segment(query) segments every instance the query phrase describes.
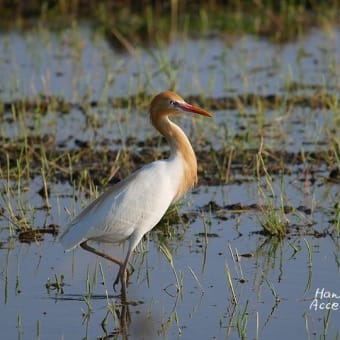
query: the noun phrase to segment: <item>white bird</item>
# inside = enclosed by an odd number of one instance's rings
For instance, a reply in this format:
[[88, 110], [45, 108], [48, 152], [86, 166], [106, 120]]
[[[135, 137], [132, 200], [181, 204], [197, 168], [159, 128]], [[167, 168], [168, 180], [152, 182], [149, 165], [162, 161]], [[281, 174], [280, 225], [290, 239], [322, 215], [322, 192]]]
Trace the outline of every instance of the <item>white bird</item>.
[[[122, 294], [126, 294], [126, 285], [128, 273], [127, 267], [131, 254], [144, 235], [154, 227], [161, 219], [171, 204], [177, 200], [197, 182], [197, 162], [195, 154], [189, 141], [182, 129], [169, 120], [168, 116], [189, 112], [211, 117], [211, 113], [187, 103], [177, 93], [166, 91], [155, 96], [151, 103], [149, 112], [152, 125], [166, 138], [171, 150], [170, 158], [163, 160], [158, 160], [144, 166], [125, 179], [112, 186], [89, 205], [69, 224], [61, 236], [60, 241], [66, 250], [71, 250], [79, 245], [84, 249], [103, 257], [119, 265], [120, 269], [114, 283], [114, 288], [120, 279], [122, 288]], [[124, 261], [110, 256], [95, 249], [86, 243], [89, 241], [112, 243], [119, 243], [129, 240], [129, 247]]]

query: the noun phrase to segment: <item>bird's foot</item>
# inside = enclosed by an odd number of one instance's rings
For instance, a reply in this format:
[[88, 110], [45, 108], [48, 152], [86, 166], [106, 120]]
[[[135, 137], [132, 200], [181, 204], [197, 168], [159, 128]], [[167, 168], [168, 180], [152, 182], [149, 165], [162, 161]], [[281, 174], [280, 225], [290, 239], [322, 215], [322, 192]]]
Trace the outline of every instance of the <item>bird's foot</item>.
[[120, 280], [122, 285], [122, 291], [124, 286], [125, 290], [129, 280], [130, 274], [129, 270], [127, 268], [123, 269], [121, 266], [120, 268], [117, 275], [115, 280], [113, 283], [113, 290], [116, 291], [116, 287]]
[[119, 282], [120, 278], [120, 269], [113, 284], [113, 290], [116, 291], [116, 286]]

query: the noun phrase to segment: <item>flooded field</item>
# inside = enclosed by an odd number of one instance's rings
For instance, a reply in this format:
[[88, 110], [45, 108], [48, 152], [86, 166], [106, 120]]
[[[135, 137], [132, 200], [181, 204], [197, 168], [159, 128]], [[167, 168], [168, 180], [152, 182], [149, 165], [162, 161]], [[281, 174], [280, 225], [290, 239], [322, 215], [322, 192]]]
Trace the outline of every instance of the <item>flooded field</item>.
[[[180, 38], [150, 47], [136, 48], [127, 53], [115, 50], [88, 22], [82, 22], [56, 32], [41, 27], [24, 31], [11, 30], [0, 33], [0, 248], [0, 330], [5, 339], [72, 339], [157, 338], [236, 339], [339, 338], [340, 296], [340, 120], [339, 100], [340, 27], [313, 28], [293, 41], [280, 44], [251, 35], [209, 36], [198, 39]], [[169, 155], [165, 142], [150, 125], [147, 110], [151, 99], [156, 93], [172, 88], [185, 98], [212, 112], [214, 117], [210, 121], [185, 117], [176, 119], [190, 138], [198, 158], [199, 184], [179, 204], [173, 207], [157, 227], [144, 238], [134, 255], [131, 263], [134, 270], [128, 289], [128, 304], [124, 304], [111, 286], [119, 268], [80, 249], [65, 253], [56, 236], [76, 214], [106, 188], [149, 161]], [[121, 257], [126, 248], [105, 245], [104, 250]]]

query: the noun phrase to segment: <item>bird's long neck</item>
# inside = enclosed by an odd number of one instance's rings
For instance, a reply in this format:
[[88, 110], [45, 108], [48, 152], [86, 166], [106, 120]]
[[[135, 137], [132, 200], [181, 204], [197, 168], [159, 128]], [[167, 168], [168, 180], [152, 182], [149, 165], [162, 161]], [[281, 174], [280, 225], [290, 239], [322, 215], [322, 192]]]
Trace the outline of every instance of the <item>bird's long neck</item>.
[[151, 120], [154, 126], [166, 139], [169, 144], [171, 151], [171, 157], [179, 158], [183, 165], [183, 174], [182, 179], [178, 187], [177, 193], [175, 199], [177, 199], [183, 195], [188, 189], [192, 188], [197, 181], [197, 162], [195, 154], [191, 145], [188, 139], [185, 134], [180, 127], [175, 124], [168, 119], [168, 116], [164, 115], [159, 119], [155, 121]]

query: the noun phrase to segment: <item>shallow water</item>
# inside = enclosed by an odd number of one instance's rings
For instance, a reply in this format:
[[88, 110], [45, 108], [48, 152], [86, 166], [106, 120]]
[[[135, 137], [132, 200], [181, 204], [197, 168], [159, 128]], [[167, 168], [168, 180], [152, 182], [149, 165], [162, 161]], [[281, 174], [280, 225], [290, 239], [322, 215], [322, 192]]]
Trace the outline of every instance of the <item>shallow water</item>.
[[204, 92], [215, 97], [224, 96], [228, 93], [253, 93], [262, 94], [285, 93], [287, 84], [294, 83], [305, 85], [307, 93], [315, 90], [319, 85], [337, 94], [339, 74], [337, 66], [340, 61], [340, 33], [337, 27], [324, 31], [315, 28], [297, 41], [281, 45], [277, 45], [253, 36], [245, 36], [230, 41], [214, 38], [175, 41], [169, 45], [135, 51], [136, 55], [130, 55], [114, 52], [100, 33], [93, 32], [87, 24], [81, 24], [70, 29], [53, 32], [47, 31], [43, 28], [27, 32], [0, 33], [1, 58], [0, 69], [3, 76], [0, 82], [0, 99], [6, 101], [42, 93], [47, 94], [60, 95], [69, 101], [79, 101], [85, 97], [94, 100], [130, 95], [142, 90], [152, 94], [173, 84], [183, 96]]
[[[261, 229], [258, 220], [258, 210], [239, 213], [226, 210], [217, 214], [202, 210], [212, 199], [221, 206], [242, 201], [244, 205], [258, 202], [256, 187], [252, 183], [219, 187], [202, 187], [194, 194], [188, 195], [181, 212], [195, 212], [196, 219], [188, 225], [177, 225], [173, 227], [173, 236], [166, 240], [167, 247], [171, 250], [176, 272], [182, 282], [182, 290], [179, 294], [175, 289], [176, 279], [164, 255], [160, 252], [158, 238], [163, 232], [155, 230], [144, 244], [145, 249], [139, 249], [134, 258], [135, 272], [132, 277], [128, 297], [130, 302], [131, 325], [128, 333], [137, 336], [143, 330], [150, 338], [161, 336], [172, 338], [193, 335], [202, 338], [237, 336], [237, 329], [229, 324], [232, 319], [236, 320], [246, 307], [246, 330], [249, 337], [256, 337], [257, 322], [259, 336], [265, 338], [275, 336], [283, 339], [288, 335], [306, 337], [305, 319], [308, 323], [310, 331], [322, 336], [325, 312], [311, 310], [310, 306], [317, 288], [339, 293], [339, 241], [330, 237], [292, 236], [280, 242], [255, 233]], [[42, 243], [29, 245], [21, 244], [16, 241], [1, 250], [2, 264], [2, 311], [1, 328], [8, 338], [34, 338], [39, 330], [40, 337], [53, 339], [68, 338], [71, 334], [90, 339], [105, 335], [99, 324], [105, 316], [108, 302], [120, 300], [108, 295], [114, 294], [111, 285], [117, 268], [99, 259], [105, 278], [105, 286], [96, 258], [79, 249], [65, 255], [61, 246], [47, 235]], [[339, 190], [338, 186], [324, 187], [315, 188], [315, 196], [324, 198], [323, 204], [317, 204], [318, 208], [311, 216], [297, 216], [297, 220], [307, 218], [316, 222], [316, 227], [322, 229], [328, 226], [328, 218], [324, 207], [333, 202]], [[92, 310], [87, 321], [82, 323], [82, 314], [88, 312], [83, 297], [87, 293], [86, 283], [88, 271], [90, 283], [96, 277], [93, 289], [91, 303]], [[66, 277], [62, 293], [46, 289], [45, 284], [49, 278], [54, 282], [54, 275]], [[290, 203], [297, 207], [313, 196], [297, 195], [297, 190], [289, 186]], [[233, 304], [226, 274], [226, 264], [230, 270], [238, 305]], [[329, 334], [338, 334], [336, 321], [338, 311], [332, 311]], [[107, 331], [113, 332], [116, 325], [110, 316]], [[73, 203], [71, 198], [61, 200], [61, 206], [69, 206]], [[61, 213], [56, 218], [62, 226], [66, 215]], [[239, 253], [239, 261], [232, 261], [231, 250], [235, 257]], [[282, 336], [277, 330], [287, 328]], [[311, 261], [307, 248], [311, 248]], [[251, 258], [241, 256], [252, 253]], [[106, 251], [114, 251], [107, 246]], [[277, 295], [277, 302], [272, 291]]]
[[[283, 240], [263, 236], [260, 223], [265, 213], [253, 205], [265, 206], [266, 201], [255, 178], [236, 184], [228, 184], [215, 187], [202, 185], [187, 195], [179, 209], [179, 213], [190, 217], [189, 222], [177, 223], [169, 228], [154, 230], [138, 248], [133, 259], [134, 271], [128, 293], [130, 320], [127, 332], [134, 338], [194, 338], [274, 338], [339, 337], [338, 319], [340, 310], [328, 311], [310, 308], [318, 289], [335, 293], [331, 301], [340, 304], [339, 280], [340, 276], [339, 239], [334, 233], [322, 234], [335, 228], [335, 205], [339, 200], [339, 184], [328, 181], [329, 168], [324, 164], [315, 170], [316, 181], [311, 182], [305, 172], [309, 164], [300, 166], [291, 176], [273, 177], [274, 202], [278, 210], [283, 202], [294, 210], [285, 214], [293, 231]], [[175, 81], [179, 93], [186, 95], [205, 93], [214, 97], [245, 93], [294, 95], [286, 90], [287, 82], [305, 84], [298, 90], [309, 96], [320, 88], [328, 93], [336, 93], [338, 89], [340, 53], [340, 31], [336, 27], [331, 34], [315, 29], [294, 43], [278, 45], [248, 35], [232, 41], [219, 39], [178, 41], [161, 48], [137, 50], [136, 57], [114, 52], [101, 36], [84, 24], [58, 33], [44, 30], [0, 33], [0, 100], [6, 102], [27, 96], [32, 98], [41, 93], [60, 96], [73, 103], [80, 103], [84, 98], [102, 103], [87, 112], [96, 122], [89, 126], [86, 113], [74, 105], [69, 113], [51, 112], [38, 116], [29, 111], [24, 120], [30, 135], [55, 135], [58, 148], [65, 150], [76, 147], [75, 139], [88, 140], [96, 147], [121, 148], [132, 135], [138, 142], [156, 134], [150, 127], [145, 113], [131, 108], [111, 108], [108, 98], [130, 95], [142, 90], [152, 93], [167, 88]], [[0, 327], [2, 336], [8, 339], [42, 339], [97, 338], [118, 335], [119, 315], [126, 313], [111, 287], [118, 268], [79, 249], [66, 254], [52, 235], [44, 235], [44, 241], [28, 244], [20, 243], [12, 226], [6, 218], [0, 216]], [[279, 110], [265, 109], [264, 117], [265, 125], [258, 121], [254, 107], [247, 107], [245, 112], [234, 110], [215, 111], [213, 121], [178, 120], [196, 144], [202, 135], [216, 148], [224, 147], [246, 128], [253, 134], [260, 128], [266, 128], [265, 143], [270, 147], [290, 151], [327, 149], [329, 145], [329, 130], [339, 128], [333, 125], [337, 111], [307, 107], [295, 107], [288, 115], [285, 107]], [[39, 228], [53, 224], [65, 226], [71, 215], [78, 213], [87, 199], [84, 193], [66, 183], [49, 183], [51, 210], [44, 207], [45, 201], [38, 193], [44, 181], [38, 177], [27, 183], [8, 182], [2, 169], [0, 202], [6, 216], [11, 208]], [[0, 134], [12, 140], [21, 139], [27, 132], [11, 112], [3, 112]], [[46, 284], [62, 276], [65, 284], [61, 289], [46, 288]], [[175, 272], [160, 249], [161, 244], [171, 250]], [[244, 141], [243, 148], [259, 147], [259, 137]], [[226, 269], [229, 268], [237, 304], [233, 299]], [[106, 251], [121, 254], [124, 249], [106, 246]], [[244, 210], [230, 207], [238, 203], [249, 208]], [[101, 324], [107, 314], [107, 324], [104, 330]], [[209, 202], [217, 203], [218, 209], [208, 206]], [[176, 289], [176, 274], [182, 290]]]

